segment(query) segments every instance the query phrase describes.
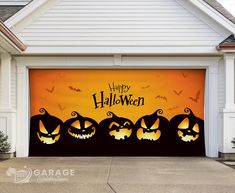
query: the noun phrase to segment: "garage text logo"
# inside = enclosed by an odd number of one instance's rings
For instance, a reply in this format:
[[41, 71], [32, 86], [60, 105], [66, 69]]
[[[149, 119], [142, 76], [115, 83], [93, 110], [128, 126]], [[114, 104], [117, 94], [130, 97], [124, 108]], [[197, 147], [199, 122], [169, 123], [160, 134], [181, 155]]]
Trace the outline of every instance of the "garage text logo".
[[71, 169], [34, 169], [34, 170], [26, 166], [23, 167], [25, 168], [20, 169], [12, 168], [8, 168], [7, 172], [6, 170], [6, 175], [14, 178], [14, 183], [20, 184], [24, 183], [28, 183], [31, 181], [35, 181], [39, 183], [48, 182], [62, 182], [70, 180], [67, 178], [75, 175], [75, 170]]

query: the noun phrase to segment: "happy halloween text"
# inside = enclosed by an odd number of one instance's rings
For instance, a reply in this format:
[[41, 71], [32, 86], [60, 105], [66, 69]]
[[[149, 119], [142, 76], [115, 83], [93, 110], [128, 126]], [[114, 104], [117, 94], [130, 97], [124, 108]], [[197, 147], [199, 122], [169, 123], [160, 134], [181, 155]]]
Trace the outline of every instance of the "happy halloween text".
[[145, 105], [144, 104], [144, 97], [134, 97], [133, 94], [125, 94], [130, 91], [131, 86], [130, 85], [110, 83], [108, 85], [110, 91], [109, 95], [108, 93], [106, 96], [104, 91], [101, 91], [92, 95], [95, 107], [96, 110], [98, 108], [111, 107], [115, 105], [120, 105], [125, 106], [123, 105], [130, 106], [136, 106], [136, 107]]

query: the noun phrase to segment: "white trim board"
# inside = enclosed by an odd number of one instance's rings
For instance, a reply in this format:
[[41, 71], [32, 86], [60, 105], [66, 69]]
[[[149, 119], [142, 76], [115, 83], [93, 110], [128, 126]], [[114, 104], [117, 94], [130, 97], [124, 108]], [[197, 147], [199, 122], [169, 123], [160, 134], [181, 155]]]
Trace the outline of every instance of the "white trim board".
[[220, 24], [230, 31], [234, 34], [235, 32], [235, 24], [233, 23], [228, 19], [220, 13], [205, 2], [206, 1], [200, 0], [189, 0], [193, 5], [197, 7], [205, 13], [210, 17], [212, 18]]
[[[220, 35], [224, 37], [224, 36], [227, 37], [231, 35], [231, 31], [226, 28], [223, 24], [224, 21], [221, 23], [220, 23], [216, 20], [209, 14], [193, 4], [191, 1], [179, 0], [176, 1], [183, 7], [189, 11], [196, 17], [205, 23], [212, 29], [216, 32], [220, 34]], [[211, 9], [215, 12], [217, 12], [217, 11], [207, 4], [205, 3], [206, 6], [209, 6], [208, 9], [210, 8]], [[235, 24], [234, 24], [230, 21], [229, 21], [232, 26], [233, 26], [233, 24], [235, 29]], [[220, 14], [220, 16], [224, 19], [224, 16]]]
[[[25, 66], [30, 69], [31, 68], [100, 68], [104, 67], [113, 68], [114, 66], [115, 59], [117, 55], [111, 56], [86, 56], [74, 57], [70, 56], [52, 57], [32, 57], [16, 56], [17, 63]], [[218, 62], [222, 58], [220, 57], [175, 57], [143, 56], [131, 56], [119, 55], [121, 58], [120, 68], [126, 68], [130, 67], [135, 68], [139, 67], [140, 68], [156, 68], [160, 67], [167, 68], [185, 68], [189, 69], [194, 68], [205, 68]]]
[[42, 55], [65, 54], [63, 55], [80, 54], [87, 54], [91, 55], [98, 54], [167, 54], [165, 55], [174, 54], [205, 54], [219, 54], [223, 54], [218, 52], [214, 46], [208, 47], [207, 46], [203, 47], [178, 47], [174, 46], [162, 47], [123, 47], [125, 46], [119, 47], [68, 47], [64, 46], [56, 47], [32, 47], [28, 46], [26, 51], [23, 53], [26, 55], [30, 55], [35, 54]]
[[31, 2], [26, 6], [11, 17], [6, 21], [4, 22], [7, 27], [10, 28], [12, 27], [21, 21], [26, 17], [33, 13], [35, 11], [45, 3], [49, 1], [46, 0], [34, 0]]

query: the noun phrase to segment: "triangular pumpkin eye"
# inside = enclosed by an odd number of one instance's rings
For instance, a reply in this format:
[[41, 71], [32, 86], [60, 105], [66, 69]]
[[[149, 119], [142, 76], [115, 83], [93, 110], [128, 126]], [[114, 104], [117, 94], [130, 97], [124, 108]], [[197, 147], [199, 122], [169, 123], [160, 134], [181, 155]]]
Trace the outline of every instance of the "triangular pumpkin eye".
[[40, 119], [39, 124], [39, 128], [40, 132], [44, 134], [48, 134], [48, 132], [45, 127], [42, 121]]
[[78, 120], [77, 120], [70, 125], [73, 127], [79, 129], [81, 129], [80, 121]]
[[160, 121], [159, 117], [151, 127], [150, 129], [153, 130], [155, 130], [159, 128]]
[[196, 132], [197, 133], [199, 133], [199, 127], [198, 123], [196, 123], [193, 128], [192, 130]]
[[145, 129], [147, 129], [146, 123], [145, 122], [143, 118], [141, 120], [141, 127]]
[[91, 126], [93, 124], [89, 121], [85, 121], [84, 127], [85, 129]]
[[58, 125], [56, 129], [50, 134], [54, 135], [58, 135], [60, 131], [60, 125]]
[[185, 118], [178, 126], [179, 129], [188, 129], [189, 125], [189, 119], [187, 118]]

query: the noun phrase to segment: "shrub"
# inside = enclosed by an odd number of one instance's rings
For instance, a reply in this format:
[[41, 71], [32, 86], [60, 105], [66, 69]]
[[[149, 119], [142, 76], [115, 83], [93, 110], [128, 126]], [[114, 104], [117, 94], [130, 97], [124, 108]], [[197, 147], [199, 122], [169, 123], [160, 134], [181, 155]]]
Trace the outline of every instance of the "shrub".
[[9, 144], [7, 140], [8, 138], [7, 134], [6, 136], [1, 130], [0, 132], [0, 153], [2, 153], [9, 152], [11, 147], [10, 142]]

